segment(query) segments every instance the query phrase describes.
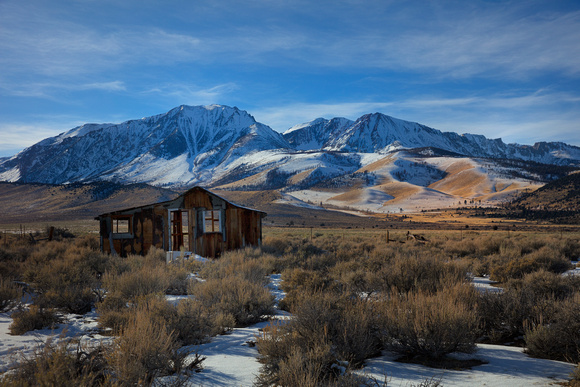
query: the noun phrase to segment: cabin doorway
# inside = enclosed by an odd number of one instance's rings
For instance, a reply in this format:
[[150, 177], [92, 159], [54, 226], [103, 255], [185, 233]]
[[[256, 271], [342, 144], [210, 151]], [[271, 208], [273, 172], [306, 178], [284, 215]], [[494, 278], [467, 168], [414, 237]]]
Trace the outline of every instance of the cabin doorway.
[[177, 209], [175, 210], [169, 210], [170, 220], [170, 228], [171, 250], [174, 251], [178, 251], [183, 248], [187, 251], [191, 251], [190, 218], [188, 210], [182, 209]]

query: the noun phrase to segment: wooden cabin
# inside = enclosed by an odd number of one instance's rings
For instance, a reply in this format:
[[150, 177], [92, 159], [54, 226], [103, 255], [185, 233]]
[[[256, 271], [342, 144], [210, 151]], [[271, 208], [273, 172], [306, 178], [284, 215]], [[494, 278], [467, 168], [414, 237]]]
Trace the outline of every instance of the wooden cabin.
[[260, 246], [262, 238], [262, 219], [267, 213], [236, 205], [201, 187], [194, 187], [173, 200], [98, 215], [95, 219], [100, 221], [100, 238], [102, 251], [115, 255], [125, 256], [129, 254], [146, 255], [152, 245], [168, 252], [168, 259], [183, 254], [195, 254], [205, 257], [219, 257], [222, 252], [249, 246]]

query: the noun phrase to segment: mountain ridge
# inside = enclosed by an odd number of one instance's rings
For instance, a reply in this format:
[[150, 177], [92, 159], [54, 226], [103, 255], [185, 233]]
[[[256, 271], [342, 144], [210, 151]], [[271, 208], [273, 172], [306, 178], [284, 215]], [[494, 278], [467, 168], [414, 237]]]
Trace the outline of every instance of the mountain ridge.
[[[312, 202], [382, 212], [440, 205], [448, 206], [467, 199], [479, 198], [494, 203], [506, 200], [521, 191], [538, 188], [544, 182], [560, 176], [580, 166], [580, 148], [560, 142], [542, 142], [531, 145], [506, 144], [500, 139], [490, 140], [481, 135], [445, 132], [414, 122], [406, 121], [379, 113], [366, 114], [354, 121], [339, 117], [328, 119], [320, 118], [293, 127], [281, 134], [256, 120], [246, 111], [223, 105], [193, 106], [181, 105], [165, 113], [117, 124], [85, 124], [39, 142], [8, 159], [0, 160], [0, 181], [59, 184], [106, 181], [123, 184], [142, 183], [179, 190], [200, 184], [208, 188], [244, 191], [277, 190], [284, 193], [279, 200], [289, 200], [292, 204]], [[505, 159], [520, 160], [510, 164]]]

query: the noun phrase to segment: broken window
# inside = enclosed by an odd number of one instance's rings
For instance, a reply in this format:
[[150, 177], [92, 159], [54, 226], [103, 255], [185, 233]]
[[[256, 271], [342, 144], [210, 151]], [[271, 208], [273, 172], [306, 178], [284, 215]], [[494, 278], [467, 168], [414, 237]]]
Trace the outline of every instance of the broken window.
[[221, 210], [205, 210], [204, 213], [204, 233], [218, 232], [222, 232], [221, 227]]
[[132, 233], [131, 224], [131, 216], [114, 216], [116, 217], [112, 217], [112, 230], [113, 234], [130, 234]]

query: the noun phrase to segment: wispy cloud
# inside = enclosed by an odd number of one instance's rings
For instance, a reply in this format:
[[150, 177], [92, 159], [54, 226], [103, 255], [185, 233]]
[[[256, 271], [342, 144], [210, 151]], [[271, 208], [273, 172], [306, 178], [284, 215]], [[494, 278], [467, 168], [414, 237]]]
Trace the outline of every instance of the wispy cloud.
[[112, 81], [110, 82], [102, 82], [92, 83], [80, 85], [79, 89], [88, 90], [100, 90], [116, 92], [121, 91], [125, 91], [127, 90], [123, 81]]
[[[475, 75], [521, 77], [541, 71], [557, 71], [573, 74], [580, 74], [580, 52], [576, 49], [580, 37], [580, 12], [563, 13], [539, 11], [535, 13], [529, 11], [530, 7], [515, 5], [510, 8], [486, 6], [476, 2], [461, 3], [442, 9], [431, 4], [424, 4], [423, 11], [402, 17], [407, 10], [403, 4], [392, 10], [375, 2], [368, 7], [340, 4], [341, 13], [329, 11], [335, 18], [333, 25], [321, 15], [285, 23], [276, 18], [258, 18], [261, 23], [243, 23], [244, 18], [227, 20], [233, 24], [224, 29], [219, 23], [207, 30], [196, 28], [193, 22], [187, 31], [172, 30], [169, 26], [119, 25], [109, 29], [96, 23], [84, 24], [60, 19], [52, 12], [30, 12], [27, 8], [7, 5], [0, 21], [6, 26], [0, 30], [1, 65], [16, 71], [23, 68], [47, 75], [79, 74], [130, 65], [189, 62], [212, 63], [228, 57], [232, 62], [271, 64], [293, 62], [316, 66], [374, 68], [394, 70], [435, 72], [438, 76], [461, 78]], [[276, 12], [296, 13], [296, 6], [289, 5], [272, 10]], [[245, 13], [239, 4], [230, 4], [234, 12]], [[303, 3], [305, 18], [309, 9], [320, 7]], [[261, 12], [254, 3], [255, 12]]]
[[40, 124], [30, 124], [26, 125], [14, 124], [0, 124], [0, 156], [11, 156], [23, 149], [32, 145], [45, 138], [57, 135], [63, 131], [62, 127], [58, 128], [51, 125], [44, 125]]
[[178, 84], [163, 84], [147, 90], [142, 94], [156, 95], [162, 98], [170, 101], [175, 105], [181, 104], [196, 105], [201, 105], [219, 103], [228, 95], [240, 88], [235, 83], [232, 82], [208, 87], [201, 87], [196, 85]]
[[59, 98], [55, 96], [63, 91], [71, 92], [80, 91], [87, 91], [96, 90], [110, 92], [122, 92], [127, 91], [124, 81], [116, 81], [85, 83], [79, 83], [71, 82], [67, 83], [61, 82], [35, 82], [20, 84], [16, 82], [6, 82], [0, 86], [1, 94], [23, 97], [35, 97], [58, 100]]
[[[577, 96], [566, 93], [551, 93], [540, 90], [532, 93], [513, 95], [469, 96], [462, 98], [444, 98], [422, 97], [397, 101], [354, 102], [317, 104], [309, 104], [303, 103], [274, 106], [254, 111], [255, 118], [278, 131], [284, 131], [294, 125], [321, 117], [329, 119], [333, 117], [344, 117], [355, 120], [364, 114], [378, 112], [407, 120], [416, 121], [443, 131], [451, 131], [481, 134], [491, 138], [501, 137], [510, 142], [529, 143], [539, 141], [556, 141], [565, 138], [573, 144], [580, 145], [580, 133], [578, 125], [580, 114], [574, 107], [578, 100]], [[553, 110], [554, 105], [558, 107], [557, 111]]]

